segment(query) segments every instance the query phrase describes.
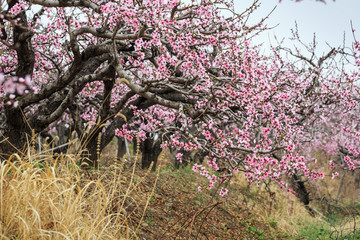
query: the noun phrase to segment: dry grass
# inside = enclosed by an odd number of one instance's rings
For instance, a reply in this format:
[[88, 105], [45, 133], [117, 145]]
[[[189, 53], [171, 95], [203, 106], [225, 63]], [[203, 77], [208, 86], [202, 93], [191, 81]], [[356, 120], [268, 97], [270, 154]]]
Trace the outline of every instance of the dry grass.
[[75, 162], [75, 158], [69, 155], [57, 157], [54, 161], [53, 156], [43, 157], [41, 162], [33, 160], [23, 160], [17, 155], [13, 155], [6, 161], [0, 164], [0, 239], [136, 239], [136, 233], [142, 220], [136, 222], [132, 221], [132, 215], [137, 215], [140, 220], [155, 189], [147, 184], [146, 192], [138, 187], [145, 182], [149, 171], [142, 177], [135, 176], [135, 163], [132, 171], [124, 174], [123, 165], [114, 165], [105, 171], [95, 171], [91, 172], [79, 169]]
[[249, 185], [246, 179], [242, 175], [238, 174], [234, 177], [234, 182], [236, 186], [246, 191], [244, 198], [246, 198], [247, 206], [251, 207], [252, 210], [259, 220], [261, 218], [263, 222], [267, 222], [270, 224], [276, 224], [276, 228], [273, 230], [285, 233], [291, 236], [295, 236], [299, 234], [301, 227], [308, 225], [319, 225], [324, 221], [319, 217], [312, 217], [301, 202], [294, 196], [281, 189], [279, 185], [275, 183], [270, 183], [269, 186], [272, 195], [270, 195], [269, 190], [265, 188], [265, 184], [261, 184], [260, 186], [253, 185]]
[[[300, 236], [303, 226], [313, 226], [318, 229], [324, 227], [324, 219], [312, 217], [297, 198], [285, 192], [276, 184], [270, 184], [272, 196], [264, 186], [250, 186], [240, 174], [233, 178], [234, 184], [229, 187], [233, 188], [225, 199], [216, 195], [214, 200], [208, 192], [199, 193], [196, 189], [199, 184], [206, 184], [202, 178], [192, 172], [190, 167], [174, 171], [170, 166], [171, 164], [168, 150], [163, 150], [158, 161], [158, 171], [153, 173], [136, 169], [136, 162], [139, 158], [139, 151], [132, 157], [133, 163], [130, 167], [123, 161], [118, 162], [114, 159], [116, 155], [116, 145], [107, 147], [102, 156], [102, 165], [108, 166], [97, 170], [82, 170], [78, 166], [80, 154], [67, 154], [55, 157], [51, 153], [36, 155], [33, 148], [22, 158], [15, 154], [0, 164], [0, 239], [167, 239], [192, 239], [196, 238], [201, 239], [287, 239], [291, 236]], [[324, 181], [318, 185], [320, 190], [336, 193], [338, 183]], [[350, 220], [338, 228], [330, 231], [351, 231], [353, 224]], [[356, 218], [356, 226], [360, 225]]]

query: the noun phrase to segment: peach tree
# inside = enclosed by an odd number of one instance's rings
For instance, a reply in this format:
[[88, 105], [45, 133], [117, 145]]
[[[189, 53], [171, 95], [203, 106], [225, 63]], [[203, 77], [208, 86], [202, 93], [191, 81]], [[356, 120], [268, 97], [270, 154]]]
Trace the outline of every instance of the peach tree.
[[[116, 134], [131, 140], [135, 137], [145, 141], [148, 132], [157, 132], [162, 140], [162, 146], [190, 151], [201, 150], [207, 153], [206, 165], [194, 164], [193, 169], [208, 178], [210, 190], [217, 182], [222, 182], [234, 172], [243, 171], [249, 181], [256, 182], [266, 178], [278, 179], [295, 171], [302, 172], [308, 177], [315, 179], [324, 176], [320, 171], [308, 169], [305, 158], [296, 151], [308, 137], [309, 131], [317, 120], [334, 118], [330, 110], [339, 106], [344, 108], [358, 104], [358, 87], [354, 81], [343, 77], [342, 73], [323, 71], [322, 61], [339, 53], [331, 51], [308, 68], [295, 61], [284, 60], [277, 52], [270, 56], [261, 55], [260, 48], [253, 45], [251, 39], [267, 28], [263, 20], [251, 26], [246, 20], [257, 7], [257, 1], [244, 12], [237, 13], [231, 0], [195, 0], [191, 1], [167, 0], [26, 0], [1, 1], [0, 18], [0, 40], [1, 128], [0, 145], [1, 157], [5, 159], [12, 153], [24, 154], [29, 136], [49, 129], [66, 118], [80, 135], [85, 134], [87, 125], [91, 127], [91, 132], [82, 143], [82, 147], [88, 151], [88, 157], [83, 161], [92, 166], [98, 166], [98, 144], [102, 150]], [[226, 169], [221, 175], [213, 175], [213, 170]], [[281, 158], [275, 158], [274, 154], [280, 154]], [[228, 191], [223, 187], [221, 195]]]

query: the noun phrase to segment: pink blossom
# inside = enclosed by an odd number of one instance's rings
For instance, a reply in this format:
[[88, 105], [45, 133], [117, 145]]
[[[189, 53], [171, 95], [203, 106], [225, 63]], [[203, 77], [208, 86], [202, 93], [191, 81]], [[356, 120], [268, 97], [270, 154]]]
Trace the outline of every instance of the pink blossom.
[[5, 93], [15, 93], [16, 89], [16, 84], [12, 81], [11, 77], [10, 79], [6, 80], [4, 84], [4, 89]]
[[222, 197], [223, 197], [228, 193], [228, 189], [226, 188], [221, 188], [219, 195]]
[[340, 174], [337, 172], [334, 173], [332, 173], [332, 177], [331, 178], [333, 179]]
[[182, 153], [178, 153], [176, 156], [176, 159], [181, 163], [182, 162], [182, 158], [183, 154]]
[[123, 135], [122, 131], [121, 131], [118, 129], [115, 130], [115, 135], [122, 137], [123, 137]]
[[25, 84], [18, 84], [20, 83], [16, 84], [16, 91], [19, 95], [23, 95], [27, 87]]
[[130, 141], [132, 141], [134, 137], [132, 135], [128, 134], [126, 134], [125, 137]]

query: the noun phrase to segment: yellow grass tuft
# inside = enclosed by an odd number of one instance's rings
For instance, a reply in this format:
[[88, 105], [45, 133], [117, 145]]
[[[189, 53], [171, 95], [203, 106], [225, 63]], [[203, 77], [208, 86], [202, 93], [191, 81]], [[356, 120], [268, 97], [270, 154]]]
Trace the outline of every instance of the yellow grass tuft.
[[143, 206], [147, 206], [153, 190], [144, 192], [138, 187], [146, 181], [147, 174], [140, 178], [134, 176], [135, 172], [123, 174], [123, 164], [116, 164], [105, 170], [90, 172], [79, 168], [71, 156], [60, 156], [55, 159], [42, 157], [42, 161], [24, 160], [15, 154], [0, 164], [0, 239], [136, 239], [136, 232], [140, 223], [131, 220], [133, 215], [142, 215], [145, 211]]

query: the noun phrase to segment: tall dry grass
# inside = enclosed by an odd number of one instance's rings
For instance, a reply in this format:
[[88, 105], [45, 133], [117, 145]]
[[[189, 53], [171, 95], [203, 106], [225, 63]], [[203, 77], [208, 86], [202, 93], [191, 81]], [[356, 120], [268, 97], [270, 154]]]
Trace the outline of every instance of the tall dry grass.
[[243, 175], [239, 174], [236, 174], [233, 181], [237, 188], [246, 190], [245, 191], [242, 202], [245, 202], [247, 206], [257, 218], [276, 226], [273, 230], [282, 232], [292, 236], [297, 236], [300, 232], [302, 227], [307, 226], [320, 226], [325, 220], [318, 216], [314, 217], [310, 215], [308, 210], [304, 206], [295, 196], [281, 189], [279, 185], [275, 183], [269, 183], [267, 188], [264, 182], [258, 186], [256, 185], [250, 185]]
[[[131, 171], [123, 172], [124, 161], [120, 164], [115, 164], [107, 169], [95, 171], [81, 170], [76, 163], [76, 157], [69, 155], [59, 156], [54, 159], [52, 155], [23, 159], [14, 153], [7, 161], [1, 162], [0, 167], [0, 239], [121, 239], [137, 239], [137, 232], [146, 208], [153, 193], [154, 188], [148, 187], [146, 191], [140, 191], [140, 186], [145, 183], [149, 172], [145, 173], [142, 177], [135, 175], [135, 163]], [[135, 161], [139, 158], [135, 155]]]

